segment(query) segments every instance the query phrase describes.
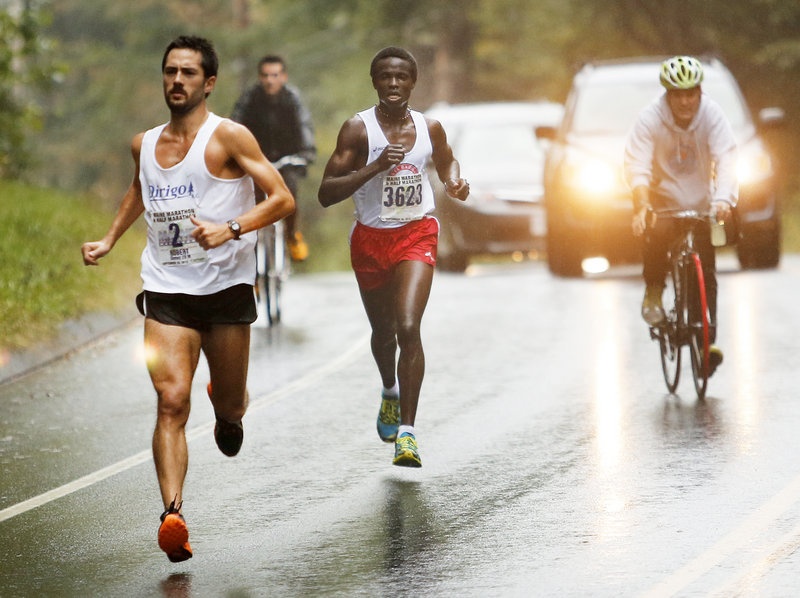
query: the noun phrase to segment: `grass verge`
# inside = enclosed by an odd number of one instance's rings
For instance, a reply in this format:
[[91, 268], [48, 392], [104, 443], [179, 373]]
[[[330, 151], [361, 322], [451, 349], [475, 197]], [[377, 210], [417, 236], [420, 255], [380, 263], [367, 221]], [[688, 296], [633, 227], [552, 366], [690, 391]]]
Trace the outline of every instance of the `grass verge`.
[[[133, 298], [140, 288], [140, 255], [145, 243], [145, 232], [142, 220], [125, 234], [111, 253], [102, 260], [99, 267], [88, 268], [83, 265], [79, 249], [84, 241], [101, 238], [113, 218], [113, 211], [86, 197], [0, 180], [0, 253], [3, 257], [0, 267], [0, 361], [4, 350], [17, 350], [47, 341], [64, 321], [97, 311], [117, 311], [130, 306]], [[352, 222], [352, 205], [349, 201], [325, 211], [314, 199], [316, 189], [311, 176], [301, 189], [301, 226], [307, 235], [313, 253], [306, 263], [296, 265], [297, 273], [349, 269], [347, 233]], [[800, 252], [800, 192], [788, 194], [783, 206], [783, 251], [793, 253]]]
[[21, 349], [51, 338], [60, 323], [92, 311], [117, 311], [130, 302], [141, 285], [139, 274], [139, 258], [145, 243], [144, 228], [137, 226], [128, 231], [99, 267], [88, 268], [83, 265], [80, 249], [83, 242], [100, 238], [106, 231], [114, 214], [99, 207], [96, 202], [81, 196], [32, 187], [21, 183], [0, 180], [0, 254], [3, 258], [0, 268], [0, 351]]

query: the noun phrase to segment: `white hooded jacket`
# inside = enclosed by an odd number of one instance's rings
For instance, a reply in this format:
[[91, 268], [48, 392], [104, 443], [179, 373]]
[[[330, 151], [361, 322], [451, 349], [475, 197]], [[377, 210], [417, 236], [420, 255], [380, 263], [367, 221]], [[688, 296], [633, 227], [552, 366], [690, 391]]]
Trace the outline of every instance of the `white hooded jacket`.
[[738, 198], [738, 185], [736, 173], [737, 153], [736, 143], [730, 123], [719, 105], [706, 94], [702, 94], [699, 110], [686, 130], [678, 126], [667, 103], [665, 93], [643, 110], [635, 122], [627, 140], [624, 160], [626, 180], [632, 189], [643, 184], [651, 189], [651, 200], [657, 208], [709, 209], [710, 200], [722, 200], [734, 206]]

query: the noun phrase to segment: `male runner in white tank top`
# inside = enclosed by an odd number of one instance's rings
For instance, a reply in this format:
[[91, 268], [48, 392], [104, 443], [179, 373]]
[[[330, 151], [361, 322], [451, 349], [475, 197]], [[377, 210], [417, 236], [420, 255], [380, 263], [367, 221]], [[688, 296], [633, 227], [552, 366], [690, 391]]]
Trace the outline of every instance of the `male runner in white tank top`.
[[[409, 109], [408, 102], [417, 78], [417, 65], [413, 56], [402, 48], [388, 47], [377, 53], [372, 62], [370, 72], [379, 103], [346, 121], [340, 131], [335, 150], [326, 167], [318, 194], [320, 203], [327, 208], [352, 196], [356, 205], [356, 221], [351, 236], [351, 259], [368, 319], [372, 328], [371, 347], [383, 384], [382, 399], [377, 422], [378, 434], [383, 441], [395, 443], [394, 465], [417, 467], [422, 466], [414, 429], [418, 400], [424, 372], [424, 355], [420, 335], [420, 326], [432, 283], [438, 235], [438, 222], [429, 215], [434, 206], [427, 170], [428, 160], [432, 160], [439, 177], [452, 197], [465, 201], [469, 190], [440, 123]], [[397, 348], [401, 351], [395, 363]]]
[[[206, 355], [211, 377], [210, 396], [217, 420], [214, 435], [221, 452], [231, 457], [239, 451], [243, 437], [242, 419], [247, 407], [246, 381], [249, 355], [250, 323], [256, 319], [253, 286], [256, 274], [253, 248], [256, 230], [288, 215], [294, 208], [294, 200], [282, 179], [261, 152], [253, 135], [243, 126], [209, 112], [205, 99], [215, 86], [218, 60], [212, 44], [203, 38], [180, 36], [168, 45], [162, 63], [164, 96], [171, 113], [169, 123], [137, 135], [131, 144], [136, 173], [109, 230], [102, 239], [82, 245], [84, 264], [96, 266], [137, 218], [144, 213], [149, 237], [142, 255], [143, 294], [136, 300], [143, 314], [149, 373], [157, 394], [157, 420], [153, 440], [153, 455], [164, 508], [158, 535], [159, 545], [173, 563], [192, 557], [186, 524], [181, 512], [183, 484], [188, 464], [185, 428], [190, 409], [190, 389], [201, 351]], [[255, 205], [253, 183], [265, 192], [268, 200]]]

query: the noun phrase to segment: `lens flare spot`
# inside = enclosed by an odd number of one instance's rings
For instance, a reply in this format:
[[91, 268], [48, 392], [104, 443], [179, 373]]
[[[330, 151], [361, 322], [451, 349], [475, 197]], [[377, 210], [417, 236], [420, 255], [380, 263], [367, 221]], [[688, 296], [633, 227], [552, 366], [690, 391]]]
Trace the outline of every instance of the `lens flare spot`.
[[144, 343], [138, 347], [136, 357], [137, 361], [142, 362], [149, 366], [156, 364], [159, 359], [159, 350], [154, 346], [148, 343]]
[[585, 258], [582, 262], [582, 270], [587, 274], [600, 274], [606, 272], [610, 266], [608, 259], [601, 256]]

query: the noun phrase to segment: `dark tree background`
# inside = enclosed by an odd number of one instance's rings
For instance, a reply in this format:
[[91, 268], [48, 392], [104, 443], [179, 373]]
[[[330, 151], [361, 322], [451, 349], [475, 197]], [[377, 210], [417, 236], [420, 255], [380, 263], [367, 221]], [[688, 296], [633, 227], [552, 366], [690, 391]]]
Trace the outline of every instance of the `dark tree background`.
[[[0, 7], [0, 109], [0, 158], [21, 148], [23, 130], [33, 163], [23, 162], [15, 172], [40, 183], [93, 192], [114, 201], [131, 177], [129, 141], [136, 132], [167, 119], [160, 86], [160, 61], [164, 46], [179, 33], [196, 33], [213, 39], [223, 61], [217, 88], [209, 100], [213, 111], [226, 116], [244, 85], [255, 81], [256, 60], [265, 53], [278, 52], [288, 59], [291, 81], [303, 90], [314, 116], [322, 161], [330, 150], [341, 122], [375, 100], [367, 72], [372, 54], [386, 44], [406, 45], [420, 60], [420, 75], [413, 106], [423, 110], [436, 101], [524, 99], [564, 99], [574, 72], [586, 61], [639, 55], [712, 54], [721, 58], [736, 76], [754, 113], [766, 106], [781, 106], [787, 113], [785, 128], [770, 138], [789, 177], [789, 195], [796, 195], [800, 182], [789, 159], [800, 151], [797, 97], [800, 84], [800, 0], [670, 0], [450, 0], [446, 2], [375, 0], [123, 0], [19, 0], [15, 3], [50, 19], [38, 18], [32, 29]], [[40, 66], [31, 58], [16, 61], [14, 102], [10, 101], [10, 47], [17, 55], [34, 42], [67, 68], [64, 75], [42, 92], [20, 71], [21, 65], [33, 73]], [[30, 114], [40, 114], [40, 131], [30, 126]]]

